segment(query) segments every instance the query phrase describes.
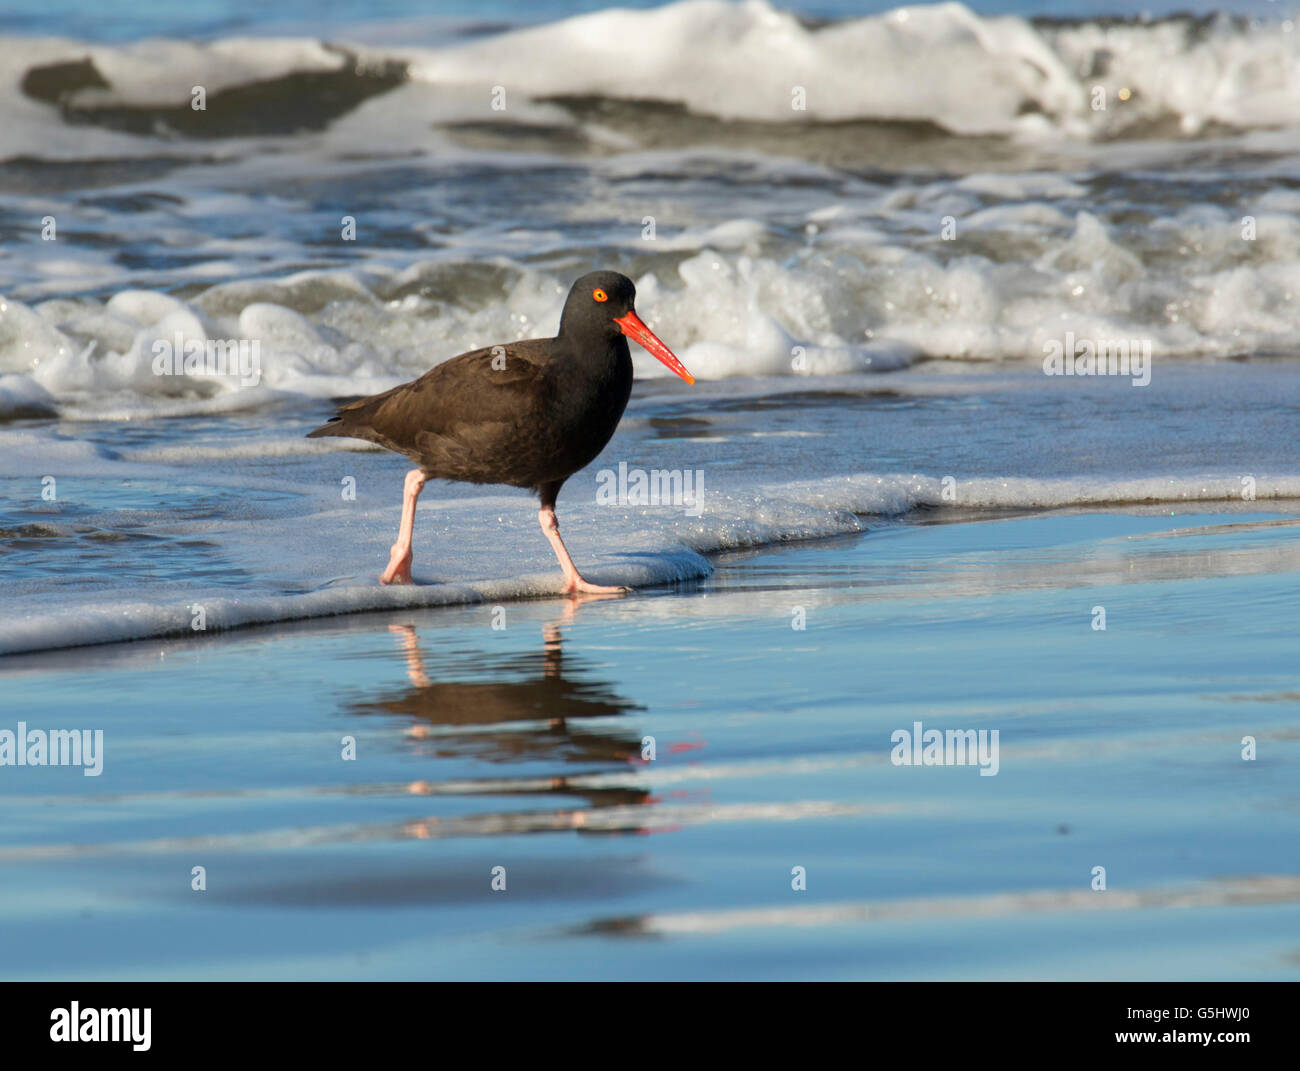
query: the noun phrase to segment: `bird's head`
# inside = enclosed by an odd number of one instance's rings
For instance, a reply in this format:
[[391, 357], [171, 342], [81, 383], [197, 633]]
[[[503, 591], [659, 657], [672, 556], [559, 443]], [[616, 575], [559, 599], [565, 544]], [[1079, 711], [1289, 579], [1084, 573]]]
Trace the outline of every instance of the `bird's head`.
[[629, 278], [614, 271], [596, 271], [583, 276], [575, 282], [569, 294], [561, 318], [560, 335], [578, 338], [621, 333], [637, 342], [679, 377], [692, 384], [696, 381], [672, 352], [640, 319], [634, 308], [635, 286]]

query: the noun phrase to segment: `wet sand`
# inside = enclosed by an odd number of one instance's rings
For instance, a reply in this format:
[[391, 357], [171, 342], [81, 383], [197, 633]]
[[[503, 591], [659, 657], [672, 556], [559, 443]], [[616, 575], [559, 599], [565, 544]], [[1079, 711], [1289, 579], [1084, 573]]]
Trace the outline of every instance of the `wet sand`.
[[[89, 778], [76, 768], [0, 767], [0, 977], [28, 978], [1295, 978], [1300, 971], [1300, 815], [1294, 610], [1300, 555], [1294, 515], [1152, 511], [1033, 513], [971, 522], [874, 525], [867, 534], [722, 557], [710, 579], [621, 598], [401, 610], [174, 640], [111, 645], [0, 659], [0, 727], [103, 729], [103, 773]], [[894, 764], [894, 733], [923, 729], [998, 731], [997, 775], [970, 766]]]

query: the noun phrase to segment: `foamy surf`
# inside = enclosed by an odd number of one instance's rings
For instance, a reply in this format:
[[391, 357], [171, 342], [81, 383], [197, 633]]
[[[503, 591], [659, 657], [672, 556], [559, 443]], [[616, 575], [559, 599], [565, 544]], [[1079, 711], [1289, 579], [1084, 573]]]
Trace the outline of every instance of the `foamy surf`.
[[[751, 376], [822, 377], [898, 371], [922, 360], [1048, 368], [1049, 356], [1081, 341], [1104, 350], [1141, 353], [1148, 369], [1209, 357], [1294, 353], [1300, 333], [1300, 227], [1280, 213], [1290, 195], [1274, 194], [1258, 220], [1270, 229], [1269, 243], [1252, 265], [1240, 264], [1240, 225], [1229, 212], [1197, 209], [1187, 222], [1203, 255], [1171, 262], [1164, 248], [1175, 232], [1155, 227], [1143, 238], [1086, 212], [1026, 226], [1014, 240], [1036, 250], [1036, 265], [993, 259], [1010, 223], [1005, 214], [970, 219], [968, 241], [983, 242], [988, 255], [905, 248], [908, 242], [935, 245], [912, 232], [900, 246], [861, 236], [849, 222], [823, 221], [815, 241], [787, 255], [776, 238], [769, 254], [703, 252], [638, 274], [638, 307], [701, 380]], [[75, 420], [191, 415], [269, 408], [294, 397], [330, 398], [380, 392], [476, 345], [554, 334], [567, 277], [529, 269], [505, 268], [500, 291], [437, 289], [411, 293], [389, 273], [311, 272], [266, 284], [219, 284], [188, 300], [151, 291], [123, 290], [110, 298], [24, 302], [0, 296], [0, 420], [55, 413]], [[633, 359], [641, 379], [667, 374], [639, 350]], [[898, 207], [890, 215], [909, 228], [909, 213]]]
[[[0, 255], [0, 421], [55, 414], [79, 420], [228, 413], [385, 389], [477, 344], [553, 333], [566, 286], [587, 266], [617, 267], [639, 283], [639, 307], [699, 377], [820, 377], [895, 370], [923, 362], [1035, 364], [1063, 336], [1148, 345], [1156, 363], [1294, 353], [1300, 333], [1300, 199], [1292, 188], [1300, 145], [1300, 37], [1285, 23], [1224, 17], [1057, 21], [981, 16], [956, 3], [814, 22], [760, 1], [690, 0], [649, 10], [605, 10], [537, 26], [404, 33], [392, 44], [272, 37], [91, 43], [55, 38], [0, 38], [0, 199], [16, 224]], [[215, 359], [176, 369], [156, 348], [240, 351], [235, 373]], [[613, 44], [642, 42], [631, 62]], [[195, 85], [206, 91], [205, 109], [192, 108]], [[638, 356], [642, 377], [661, 370]]]
[[[406, 85], [437, 88], [424, 113], [443, 123], [482, 119], [482, 91], [507, 86], [524, 121], [566, 121], [556, 99], [622, 99], [680, 105], [697, 115], [762, 122], [923, 121], [954, 133], [1105, 138], [1174, 122], [1183, 134], [1197, 134], [1214, 125], [1238, 129], [1285, 126], [1300, 120], [1300, 48], [1288, 22], [1178, 15], [1156, 20], [1036, 20], [1013, 16], [979, 16], [960, 3], [908, 6], [864, 17], [812, 21], [763, 1], [685, 0], [649, 10], [609, 9], [462, 42], [448, 41], [445, 24], [429, 27], [438, 44], [355, 44], [300, 38], [235, 37], [208, 42], [157, 39], [118, 45], [10, 38], [0, 42], [0, 56], [16, 74], [0, 98], [0, 107], [17, 118], [0, 140], [3, 155], [70, 156], [95, 148], [102, 154], [140, 152], [128, 135], [166, 127], [196, 138], [266, 136], [322, 128], [362, 107], [389, 132], [402, 120], [373, 104]], [[243, 116], [186, 116], [196, 83], [215, 99], [238, 90], [249, 94]], [[51, 103], [89, 128], [77, 139], [35, 135]], [[297, 116], [258, 106], [260, 94], [277, 101], [296, 81], [303, 87]], [[1097, 86], [1125, 92], [1124, 107], [1095, 108], [1090, 93]], [[633, 55], [621, 46], [631, 39], [639, 43]]]
[[[6, 586], [5, 617], [0, 626], [0, 655], [137, 640], [216, 633], [251, 626], [364, 612], [557, 597], [562, 584], [523, 500], [486, 496], [422, 509], [417, 522], [416, 585], [385, 587], [369, 576], [337, 576], [339, 563], [380, 566], [393, 532], [394, 510], [331, 511], [285, 519], [176, 521], [167, 527], [168, 539], [200, 539], [244, 578], [234, 595], [228, 582], [216, 586], [180, 577], [122, 588], [86, 581], [50, 587], [45, 577]], [[961, 480], [923, 475], [857, 473], [849, 476], [708, 493], [700, 517], [665, 516], [666, 510], [575, 506], [564, 510], [566, 533], [592, 562], [588, 575], [596, 582], [645, 589], [703, 578], [712, 572], [711, 559], [726, 552], [864, 532], [879, 522], [903, 520], [921, 510], [953, 509], [955, 518], [1065, 508], [1118, 509], [1140, 506], [1239, 508], [1243, 502], [1243, 481], [1226, 477], [1152, 478], [1134, 480], [990, 478]], [[1271, 507], [1293, 512], [1300, 501], [1300, 475], [1253, 476], [1250, 491], [1256, 511]], [[57, 540], [66, 528], [52, 515], [38, 537]], [[312, 533], [309, 541], [285, 535], [290, 532]], [[32, 533], [8, 532], [8, 537], [31, 538]]]

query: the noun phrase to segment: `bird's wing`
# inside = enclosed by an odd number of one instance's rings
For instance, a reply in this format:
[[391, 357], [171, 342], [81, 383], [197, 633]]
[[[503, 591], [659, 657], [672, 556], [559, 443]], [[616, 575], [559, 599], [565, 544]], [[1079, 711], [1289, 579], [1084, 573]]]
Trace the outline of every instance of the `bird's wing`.
[[447, 360], [413, 381], [343, 406], [329, 423], [311, 434], [354, 436], [371, 440], [404, 453], [417, 448], [428, 436], [457, 440], [488, 424], [520, 425], [545, 411], [555, 392], [550, 340], [534, 339], [478, 349]]

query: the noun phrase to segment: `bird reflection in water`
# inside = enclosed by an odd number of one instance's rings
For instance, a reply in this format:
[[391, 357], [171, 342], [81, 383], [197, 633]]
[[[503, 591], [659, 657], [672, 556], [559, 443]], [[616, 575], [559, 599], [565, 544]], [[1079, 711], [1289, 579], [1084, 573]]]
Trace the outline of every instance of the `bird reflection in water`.
[[[418, 781], [407, 787], [410, 793], [424, 795], [558, 795], [586, 800], [594, 809], [635, 807], [651, 801], [649, 790], [624, 784], [605, 786], [587, 781], [590, 777], [642, 763], [640, 734], [616, 732], [606, 725], [583, 725], [584, 721], [614, 717], [646, 709], [618, 694], [610, 684], [593, 678], [591, 664], [564, 653], [560, 626], [574, 619], [580, 599], [571, 599], [561, 617], [544, 625], [542, 650], [498, 658], [478, 657], [474, 664], [475, 676], [490, 680], [462, 681], [439, 679], [448, 663], [438, 659], [431, 670], [413, 625], [390, 625], [404, 660], [409, 687], [349, 706], [349, 713], [404, 717], [412, 722], [404, 734], [418, 752], [436, 759], [481, 761], [496, 764], [545, 764], [551, 771], [488, 780]], [[560, 827], [581, 828], [588, 826], [586, 810], [571, 811]], [[598, 823], [602, 831], [636, 830], [638, 821]], [[433, 835], [422, 820], [407, 831], [415, 837]]]

